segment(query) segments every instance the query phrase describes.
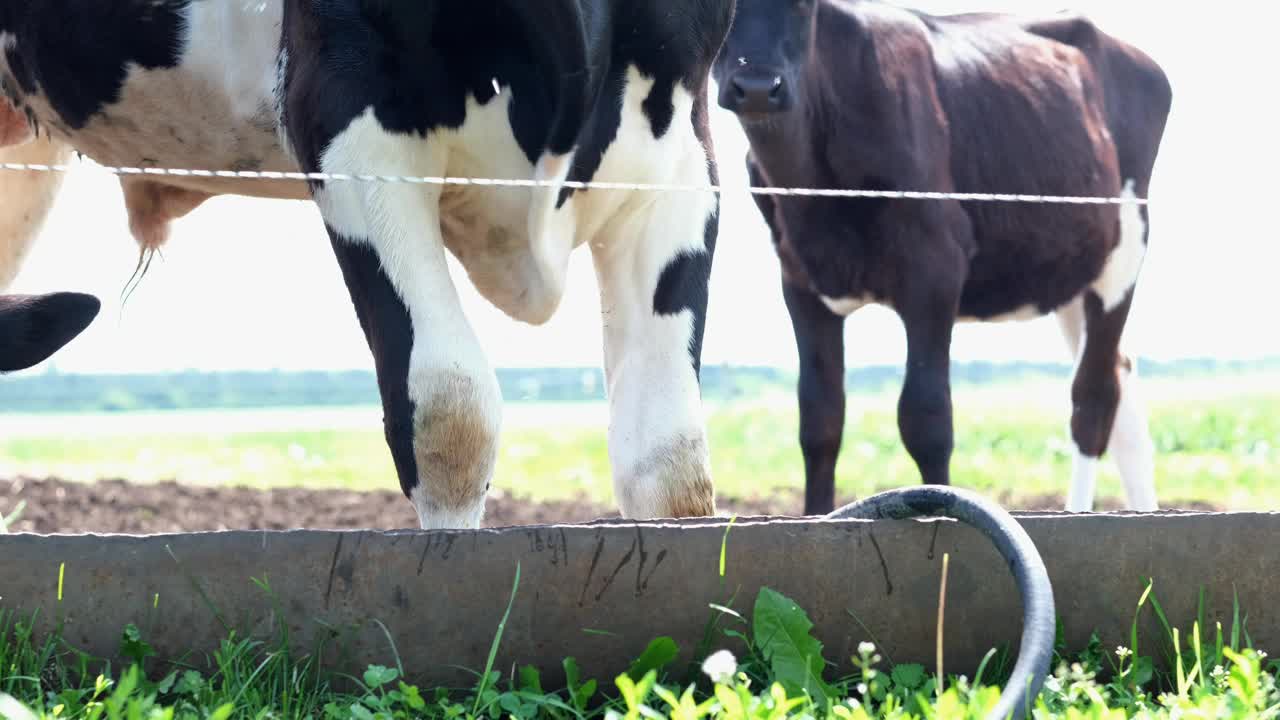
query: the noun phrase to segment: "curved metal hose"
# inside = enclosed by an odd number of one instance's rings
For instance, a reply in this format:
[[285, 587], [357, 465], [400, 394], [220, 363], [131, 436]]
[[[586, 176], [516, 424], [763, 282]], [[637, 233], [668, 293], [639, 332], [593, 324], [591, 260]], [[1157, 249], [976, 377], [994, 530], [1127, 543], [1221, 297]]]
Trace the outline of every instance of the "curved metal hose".
[[1054, 598], [1050, 581], [1042, 559], [1030, 538], [1019, 524], [1003, 508], [973, 492], [946, 486], [919, 486], [881, 493], [838, 509], [825, 517], [832, 519], [906, 519], [934, 516], [950, 517], [978, 529], [992, 541], [1011, 569], [1021, 594], [1023, 605], [1023, 628], [1018, 658], [1009, 681], [995, 708], [986, 720], [1020, 719], [1038, 696], [1049, 671], [1056, 631]]

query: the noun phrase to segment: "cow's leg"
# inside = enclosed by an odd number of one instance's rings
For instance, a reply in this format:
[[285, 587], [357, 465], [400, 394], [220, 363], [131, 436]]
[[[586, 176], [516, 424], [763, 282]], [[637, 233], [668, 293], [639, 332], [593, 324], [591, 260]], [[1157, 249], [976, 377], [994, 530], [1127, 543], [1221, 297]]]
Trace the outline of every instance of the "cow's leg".
[[[1098, 466], [1098, 457], [1087, 457], [1076, 440], [1074, 428], [1077, 409], [1073, 382], [1072, 418], [1068, 425], [1068, 432], [1076, 449], [1073, 455], [1072, 476], [1066, 500], [1066, 510], [1070, 512], [1087, 512], [1092, 510], [1094, 504]], [[1067, 305], [1059, 309], [1056, 314], [1074, 364], [1075, 376], [1079, 378], [1085, 337], [1085, 316], [1082, 298], [1078, 298]]]
[[1093, 509], [1099, 459], [1110, 449], [1114, 452], [1125, 486], [1129, 508], [1140, 511], [1158, 510], [1154, 485], [1154, 450], [1132, 362], [1120, 353], [1119, 345], [1132, 300], [1132, 293], [1109, 312], [1093, 292], [1087, 294], [1057, 312], [1070, 348], [1078, 360], [1072, 388], [1071, 435], [1076, 448], [1073, 464], [1073, 477], [1066, 506], [1068, 512], [1088, 512]]
[[1109, 446], [1117, 464], [1125, 488], [1129, 509], [1141, 512], [1156, 512], [1159, 508], [1155, 484], [1155, 449], [1149, 428], [1148, 415], [1140, 390], [1136, 361], [1120, 353], [1118, 357], [1118, 372], [1120, 376], [1120, 400], [1109, 440]]
[[[61, 188], [65, 177], [64, 172], [41, 172], [0, 170], [0, 290], [7, 288], [17, 275], [23, 260], [39, 234]], [[16, 145], [0, 148], [0, 162], [26, 164], [60, 165], [70, 161], [72, 149], [64, 143], [42, 136]], [[3, 119], [5, 101], [0, 98], [0, 119]]]
[[949, 468], [954, 439], [949, 370], [951, 337], [959, 306], [960, 290], [963, 285], [963, 265], [957, 263], [956, 275], [948, 276], [945, 272], [931, 273], [918, 272], [910, 281], [910, 285], [895, 305], [904, 325], [908, 347], [904, 382], [898, 405], [898, 423], [903, 443], [917, 465], [925, 484], [946, 485], [950, 483]]
[[783, 282], [784, 300], [792, 322], [799, 359], [798, 399], [799, 403], [799, 439], [805, 466], [805, 515], [821, 515], [829, 513], [835, 508], [835, 472], [845, 424], [844, 337], [845, 318], [832, 312], [817, 296], [805, 289]]
[[708, 286], [718, 222], [718, 200], [702, 193], [659, 193], [626, 212], [607, 229], [607, 240], [591, 245], [600, 289], [604, 327], [604, 353], [610, 406], [609, 451], [616, 495], [623, 517], [638, 519], [713, 516], [715, 509], [708, 448], [699, 390], [700, 359], [708, 296]]
[[[497, 380], [466, 317], [448, 270], [439, 216], [440, 186], [332, 181], [314, 192], [358, 315], [373, 354], [383, 404], [386, 435], [404, 494], [411, 499], [423, 529], [479, 527], [496, 458], [502, 402]], [[302, 136], [305, 146], [325, 147], [317, 169], [327, 173], [379, 172], [405, 176], [444, 175], [446, 150], [438, 139], [387, 133], [369, 112], [351, 122], [328, 143]]]

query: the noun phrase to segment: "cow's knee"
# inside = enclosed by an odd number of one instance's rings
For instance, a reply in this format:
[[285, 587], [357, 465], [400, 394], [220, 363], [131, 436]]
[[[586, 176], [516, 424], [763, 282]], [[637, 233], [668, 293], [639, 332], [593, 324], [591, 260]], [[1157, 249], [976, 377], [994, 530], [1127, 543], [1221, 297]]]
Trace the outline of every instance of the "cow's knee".
[[485, 501], [496, 463], [501, 425], [501, 398], [493, 373], [465, 372], [450, 370], [419, 370], [410, 378], [411, 394], [415, 407], [413, 418], [413, 455], [416, 466], [417, 484], [407, 492], [424, 529], [479, 527], [483, 517]]
[[819, 398], [806, 398], [802, 401], [800, 409], [799, 444], [807, 466], [811, 473], [822, 473], [829, 475], [833, 473], [842, 445], [845, 405], [841, 396]]

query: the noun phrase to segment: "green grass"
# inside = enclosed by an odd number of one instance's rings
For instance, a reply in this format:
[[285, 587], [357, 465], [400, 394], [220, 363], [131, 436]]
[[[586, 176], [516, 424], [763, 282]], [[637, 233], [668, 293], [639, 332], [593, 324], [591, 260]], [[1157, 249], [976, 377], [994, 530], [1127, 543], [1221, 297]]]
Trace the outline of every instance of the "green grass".
[[[394, 474], [376, 412], [365, 410], [358, 422], [346, 417], [331, 430], [323, 426], [325, 410], [295, 410], [257, 430], [237, 431], [235, 421], [212, 422], [201, 428], [200, 413], [154, 413], [128, 432], [106, 432], [132, 416], [77, 416], [64, 431], [50, 423], [46, 433], [21, 432], [0, 439], [0, 475], [58, 476], [83, 481], [112, 476], [138, 481], [172, 479], [193, 483], [395, 490]], [[1280, 509], [1280, 377], [1265, 375], [1188, 380], [1158, 380], [1144, 384], [1158, 456], [1158, 490], [1165, 506], [1207, 503], [1232, 509]], [[1070, 475], [1071, 447], [1067, 435], [1068, 400], [1066, 383], [1039, 381], [983, 387], [957, 387], [954, 393], [957, 429], [952, 482], [989, 493], [1006, 503], [1022, 503], [1064, 493]], [[604, 410], [599, 407], [548, 407], [510, 404], [494, 487], [513, 495], [538, 500], [587, 498], [606, 505], [613, 502], [606, 447]], [[717, 492], [723, 497], [741, 498], [800, 491], [804, 482], [793, 396], [778, 394], [707, 408]], [[894, 394], [850, 394], [844, 446], [837, 474], [841, 496], [861, 495], [919, 482], [915, 467], [898, 440]], [[1108, 462], [1099, 483], [1100, 499], [1121, 499], [1119, 476]], [[21, 419], [11, 419], [7, 425], [21, 427]]]
[[[211, 655], [170, 661], [159, 659], [136, 625], [123, 628], [118, 654], [129, 663], [117, 671], [109, 662], [86, 656], [63, 641], [60, 628], [43, 638], [11, 613], [0, 611], [0, 717], [9, 720], [230, 720], [235, 719], [394, 720], [414, 718], [437, 720], [768, 720], [981, 719], [994, 706], [1012, 667], [1007, 652], [992, 650], [972, 675], [932, 675], [923, 665], [885, 663], [874, 645], [864, 642], [842, 666], [853, 670], [837, 678], [830, 653], [811, 633], [810, 618], [791, 599], [762, 587], [750, 608], [713, 607], [707, 640], [694, 650], [691, 665], [676, 663], [680, 648], [670, 637], [656, 637], [626, 671], [606, 683], [570, 658], [562, 660], [564, 687], [544, 685], [544, 668], [528, 666], [494, 669], [508, 614], [499, 620], [486, 666], [469, 688], [418, 687], [390, 644], [386, 664], [368, 666], [359, 678], [336, 674], [318, 661], [328, 637], [310, 653], [300, 653], [283, 629], [272, 638], [248, 638], [231, 631]], [[1280, 715], [1279, 665], [1251, 646], [1237, 605], [1230, 626], [1207, 631], [1202, 615], [1186, 633], [1169, 624], [1149, 586], [1137, 605], [1129, 648], [1103, 649], [1095, 637], [1085, 648], [1070, 652], [1058, 641], [1051, 673], [1033, 707], [1034, 717], [1100, 720], [1115, 718], [1231, 718], [1271, 720]], [[1165, 631], [1153, 642], [1137, 637], [1138, 619], [1145, 612], [1158, 617]], [[1161, 646], [1171, 660], [1163, 671], [1153, 658], [1151, 646]], [[511, 602], [520, 587], [517, 569]]]

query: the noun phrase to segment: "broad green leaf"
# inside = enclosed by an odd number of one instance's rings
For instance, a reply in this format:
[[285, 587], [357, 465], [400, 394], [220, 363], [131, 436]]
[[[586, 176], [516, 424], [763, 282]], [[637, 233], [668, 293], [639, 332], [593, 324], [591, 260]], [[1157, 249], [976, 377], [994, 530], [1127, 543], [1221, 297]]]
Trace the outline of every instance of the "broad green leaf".
[[774, 678], [793, 696], [802, 696], [806, 691], [820, 706], [825, 707], [831, 692], [822, 679], [824, 664], [822, 655], [823, 645], [809, 633], [813, 626], [806, 614], [793, 600], [769, 588], [761, 588], [754, 607], [752, 632], [754, 645], [769, 664]]
[[925, 680], [926, 676], [925, 670], [922, 665], [911, 663], [903, 663], [895, 666], [891, 673], [891, 678], [894, 684], [902, 689], [911, 690], [915, 690], [921, 687]]
[[678, 646], [672, 638], [663, 636], [652, 640], [643, 653], [630, 666], [628, 673], [631, 679], [638, 682], [650, 671], [659, 671], [677, 658], [679, 651]]
[[540, 673], [537, 668], [531, 665], [526, 665], [521, 667], [519, 671], [520, 683], [520, 689], [526, 691], [540, 694], [544, 694], [540, 678]]
[[130, 624], [125, 627], [121, 638], [120, 655], [128, 658], [138, 665], [142, 664], [146, 658], [154, 654], [152, 647], [141, 638], [140, 632], [135, 625]]
[[398, 670], [379, 665], [370, 665], [364, 674], [364, 679], [365, 685], [371, 689], [375, 689], [380, 688], [396, 680], [399, 675]]

